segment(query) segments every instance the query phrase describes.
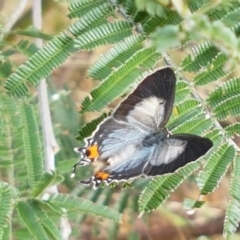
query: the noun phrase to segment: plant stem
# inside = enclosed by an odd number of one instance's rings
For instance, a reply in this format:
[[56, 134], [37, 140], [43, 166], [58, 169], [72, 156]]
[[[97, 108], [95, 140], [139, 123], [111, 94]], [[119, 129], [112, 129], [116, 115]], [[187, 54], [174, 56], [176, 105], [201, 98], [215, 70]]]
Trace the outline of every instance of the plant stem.
[[[48, 99], [46, 79], [42, 79], [39, 84], [38, 89], [39, 108], [42, 126], [43, 135], [44, 143], [44, 149], [45, 169], [48, 173], [55, 170], [55, 154], [59, 149], [54, 133], [53, 129], [53, 125], [51, 119], [49, 104]], [[35, 28], [40, 30], [42, 27], [42, 11], [41, 0], [33, 0], [33, 9], [32, 14], [33, 20], [33, 24]], [[61, 217], [60, 222], [60, 228], [62, 239], [67, 240], [71, 232], [70, 225], [66, 217]], [[58, 193], [57, 186], [53, 186], [48, 189], [43, 198], [48, 199], [49, 195], [52, 194]], [[35, 42], [38, 48], [43, 48], [43, 43], [42, 39], [35, 39]], [[65, 209], [62, 210], [65, 212]]]

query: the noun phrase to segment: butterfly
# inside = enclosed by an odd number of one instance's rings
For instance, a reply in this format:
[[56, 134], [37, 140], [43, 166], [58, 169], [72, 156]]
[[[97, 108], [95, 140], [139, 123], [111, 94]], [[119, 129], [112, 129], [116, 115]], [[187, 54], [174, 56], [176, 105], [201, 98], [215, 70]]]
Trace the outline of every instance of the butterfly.
[[120, 182], [126, 182], [138, 177], [152, 177], [168, 173], [172, 173], [176, 170], [206, 154], [213, 145], [210, 139], [190, 134], [171, 134], [165, 127], [171, 115], [175, 96], [176, 78], [172, 69], [168, 67], [159, 70], [148, 76], [139, 84], [135, 90], [126, 97], [109, 117], [99, 125], [91, 137], [88, 138], [84, 147], [76, 148], [75, 151], [79, 152], [81, 156], [80, 160], [74, 165], [72, 177], [74, 176], [77, 165], [83, 166], [91, 164], [95, 167], [94, 175], [88, 180], [80, 182], [88, 185], [92, 184], [95, 189], [104, 182], [107, 185]]

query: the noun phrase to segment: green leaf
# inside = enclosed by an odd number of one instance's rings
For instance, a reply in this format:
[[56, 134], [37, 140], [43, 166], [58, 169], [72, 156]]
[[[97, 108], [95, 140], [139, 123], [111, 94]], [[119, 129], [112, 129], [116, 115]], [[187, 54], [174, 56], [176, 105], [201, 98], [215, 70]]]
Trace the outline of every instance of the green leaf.
[[31, 206], [28, 202], [20, 201], [19, 201], [16, 207], [17, 210], [20, 218], [22, 219], [34, 239], [41, 240], [49, 240], [49, 238], [46, 233], [43, 227], [39, 218]]
[[189, 87], [187, 82], [185, 81], [177, 81], [176, 87], [175, 98], [175, 102], [177, 103], [184, 100], [190, 93]]
[[74, 42], [75, 47], [81, 49], [90, 50], [96, 47], [97, 46], [107, 44], [111, 44], [116, 42], [130, 35], [131, 33], [131, 24], [127, 21], [119, 21], [115, 22], [105, 23], [81, 34]]
[[224, 223], [224, 228], [223, 233], [224, 231], [224, 237], [227, 239], [236, 232], [238, 225], [239, 227], [240, 217], [239, 213], [240, 209], [240, 190], [239, 186], [240, 174], [240, 158], [239, 156], [234, 159], [233, 164], [233, 170], [231, 174], [231, 179], [229, 195], [229, 201], [227, 206], [225, 218]]
[[3, 235], [6, 227], [7, 228], [8, 228], [10, 223], [10, 220], [14, 206], [15, 198], [12, 187], [6, 183], [0, 181], [0, 222], [0, 235]]
[[[177, 105], [175, 110], [174, 110], [171, 118], [167, 125], [167, 126], [169, 129], [173, 129], [174, 127], [178, 126], [183, 123], [194, 117], [198, 114], [201, 109], [199, 108], [200, 106], [200, 102], [197, 100], [193, 99], [189, 99], [177, 104]], [[174, 114], [174, 113], [176, 109], [177, 114]]]
[[219, 120], [223, 120], [227, 118], [229, 116], [236, 116], [240, 115], [240, 92], [239, 94], [231, 97], [219, 103], [213, 110], [213, 111], [215, 115]]
[[229, 164], [233, 161], [235, 154], [235, 148], [227, 143], [226, 143], [219, 147], [220, 148], [216, 151], [212, 152], [205, 165], [203, 170], [200, 172], [198, 177], [197, 178], [197, 184], [202, 193], [199, 194], [205, 195], [210, 193], [219, 185], [221, 178], [226, 174]]
[[44, 229], [51, 238], [51, 239], [56, 240], [62, 239], [62, 237], [57, 226], [53, 221], [48, 215], [48, 214], [42, 207], [41, 201], [35, 200], [33, 200], [29, 202], [29, 203], [34, 212], [38, 218]]
[[204, 131], [205, 131], [211, 128], [212, 124], [212, 123], [211, 119], [207, 119], [205, 116], [205, 114], [200, 111], [198, 115], [197, 115], [193, 118], [188, 120], [181, 124], [177, 126], [173, 129], [174, 133], [189, 133], [198, 135], [202, 135]]
[[[145, 18], [140, 17], [141, 20], [139, 21], [142, 22], [142, 26], [145, 34], [148, 35], [151, 33], [152, 33], [159, 27], [163, 27], [169, 25], [178, 25], [181, 23], [182, 19], [176, 11], [172, 11], [167, 9], [166, 13], [166, 17], [159, 17], [157, 16]], [[173, 30], [168, 30], [168, 34], [171, 32], [170, 36], [175, 35], [172, 33], [176, 31], [172, 29]], [[140, 16], [143, 14], [140, 11]]]
[[75, 18], [81, 17], [86, 15], [87, 13], [93, 9], [95, 9], [97, 10], [99, 6], [106, 4], [106, 1], [104, 0], [84, 0], [80, 1], [76, 1], [72, 2], [71, 3], [69, 7], [69, 12], [68, 16], [70, 19]]
[[181, 66], [184, 71], [192, 72], [196, 72], [207, 65], [219, 54], [219, 50], [209, 42], [206, 41], [204, 42], [198, 46], [192, 49], [192, 55], [187, 55], [185, 59], [182, 61]]
[[76, 37], [78, 36], [79, 37], [86, 32], [94, 28], [94, 27], [98, 27], [100, 25], [107, 23], [107, 17], [111, 15], [113, 11], [112, 7], [105, 1], [105, 3], [97, 6], [94, 8], [93, 8], [87, 12], [72, 25], [68, 28], [72, 35]]
[[233, 97], [240, 94], [240, 78], [232, 78], [215, 89], [209, 96], [207, 100], [208, 104], [213, 108], [217, 107], [216, 106], [221, 104], [221, 103], [226, 101], [232, 97]]
[[40, 141], [40, 135], [38, 129], [37, 122], [33, 107], [29, 104], [25, 103], [22, 103], [21, 108], [21, 112], [23, 124], [23, 130], [22, 135], [24, 144], [25, 162], [26, 162], [28, 175], [27, 175], [29, 182], [29, 184], [32, 188], [36, 183], [42, 177], [43, 173], [43, 166], [42, 147]]
[[226, 127], [225, 130], [227, 138], [228, 137], [232, 137], [230, 138], [234, 137], [234, 135], [240, 136], [240, 123], [238, 122], [235, 123]]
[[218, 147], [223, 141], [223, 136], [221, 132], [217, 129], [213, 129], [215, 130], [211, 130], [205, 134], [204, 133], [204, 137], [211, 139], [213, 142], [213, 147]]
[[81, 128], [79, 131], [79, 135], [76, 139], [80, 140], [80, 141], [86, 138], [87, 137], [89, 137], [97, 127], [107, 116], [106, 112], [105, 114], [104, 112], [99, 118], [95, 119], [92, 121], [86, 124], [82, 127]]
[[51, 203], [56, 204], [59, 206], [68, 210], [79, 211], [83, 213], [92, 214], [98, 216], [104, 217], [114, 221], [119, 222], [121, 221], [121, 214], [105, 206], [95, 204], [92, 202], [88, 200], [74, 196], [68, 195], [59, 194], [57, 195], [52, 195], [47, 202], [51, 204]]
[[[89, 97], [85, 98], [82, 104], [82, 112], [91, 111], [99, 111], [105, 106], [111, 102], [119, 96], [138, 78], [142, 75], [144, 69], [149, 69], [155, 65], [160, 56], [160, 54], [156, 52], [154, 48], [144, 48], [138, 52], [133, 55], [128, 61], [114, 72], [101, 84], [91, 92], [92, 101]], [[143, 69], [139, 69], [142, 67]]]
[[27, 29], [22, 30], [18, 29], [20, 30], [15, 30], [10, 32], [11, 34], [15, 34], [20, 35], [27, 36], [35, 38], [39, 38], [45, 40], [51, 40], [52, 38], [53, 37], [48, 34], [44, 33], [38, 29], [36, 29], [32, 27]]
[[33, 198], [38, 198], [45, 190], [51, 186], [53, 186], [63, 181], [64, 180], [63, 176], [62, 176], [55, 172], [51, 172], [53, 173], [44, 173], [44, 175], [36, 182], [31, 191], [30, 196]]
[[226, 72], [224, 69], [224, 65], [225, 65], [227, 61], [227, 57], [225, 55], [221, 54], [220, 54], [210, 63], [209, 63], [205, 71], [201, 72], [197, 75], [195, 76], [193, 80], [196, 85], [204, 85], [209, 83], [220, 79], [226, 76], [230, 72]]
[[195, 171], [199, 167], [199, 163], [197, 162], [192, 162], [194, 163], [190, 163], [182, 168], [178, 169], [174, 174], [168, 174], [164, 176], [154, 178], [150, 183], [148, 187], [146, 187], [140, 196], [139, 201], [139, 209], [142, 215], [145, 212], [151, 211], [157, 208], [169, 197], [170, 193], [176, 189], [183, 181], [185, 179]]
[[9, 95], [15, 95], [19, 97], [27, 96], [28, 92], [28, 88], [27, 84], [31, 84], [36, 85], [41, 79], [45, 78], [49, 75], [50, 71], [57, 67], [61, 63], [70, 55], [73, 51], [72, 39], [65, 34], [66, 33], [61, 33], [51, 41], [42, 49], [37, 52], [33, 55], [22, 65], [12, 74], [9, 76], [4, 86], [7, 91]]
[[139, 51], [139, 50], [143, 48], [143, 43], [144, 37], [140, 35], [132, 35], [117, 43], [115, 44], [113, 48], [112, 48], [103, 55], [90, 67], [89, 71], [89, 75], [95, 79], [98, 80], [102, 80], [109, 76], [115, 68], [117, 68], [124, 64], [128, 59], [132, 57], [132, 55]]

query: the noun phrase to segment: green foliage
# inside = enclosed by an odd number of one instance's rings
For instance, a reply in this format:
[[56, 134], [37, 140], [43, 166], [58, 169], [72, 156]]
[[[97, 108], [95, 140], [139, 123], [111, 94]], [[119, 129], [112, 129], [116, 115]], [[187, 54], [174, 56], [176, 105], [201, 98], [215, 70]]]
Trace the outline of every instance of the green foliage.
[[150, 48], [144, 48], [135, 53], [129, 60], [127, 60], [125, 64], [120, 67], [106, 78], [104, 82], [98, 87], [93, 90], [91, 93], [92, 100], [88, 97], [85, 98], [82, 104], [82, 112], [89, 111], [98, 111], [102, 109], [106, 105], [118, 97], [123, 94], [127, 87], [128, 87], [138, 78], [142, 75], [143, 70], [147, 70], [152, 67], [154, 67], [158, 60], [161, 55], [155, 51], [151, 46]]
[[[183, 7], [173, 2], [171, 7], [163, 1], [139, 1], [121, 0], [116, 1], [90, 0], [78, 0], [70, 4], [68, 17], [74, 22], [57, 35], [52, 37], [32, 29], [12, 32], [9, 34], [20, 34], [32, 37], [40, 37], [48, 41], [45, 47], [39, 50], [31, 41], [23, 40], [16, 44], [10, 43], [6, 39], [0, 43], [0, 73], [1, 83], [0, 110], [1, 114], [0, 125], [0, 163], [2, 180], [8, 180], [9, 184], [0, 181], [0, 239], [61, 239], [62, 236], [57, 224], [62, 216], [80, 224], [86, 219], [86, 214], [91, 214], [115, 221], [110, 225], [108, 239], [114, 239], [118, 232], [118, 224], [121, 220], [121, 214], [131, 205], [131, 212], [137, 211], [136, 200], [140, 194], [138, 208], [141, 214], [158, 208], [181, 183], [199, 167], [200, 162], [191, 163], [171, 174], [152, 179], [148, 185], [146, 179], [134, 182], [135, 189], [121, 191], [112, 208], [113, 189], [108, 188], [92, 191], [81, 186], [76, 187], [68, 175], [59, 175], [69, 173], [76, 157], [72, 150], [78, 144], [73, 138], [79, 123], [75, 108], [67, 109], [66, 104], [75, 105], [65, 96], [59, 95], [60, 100], [51, 103], [55, 130], [61, 149], [57, 156], [57, 172], [45, 173], [41, 134], [41, 129], [32, 86], [38, 84], [40, 80], [47, 77], [72, 54], [82, 50], [93, 50], [100, 45], [108, 45], [109, 49], [89, 68], [89, 76], [100, 82], [82, 102], [81, 114], [93, 111], [100, 111], [114, 100], [127, 93], [148, 73], [153, 71], [161, 58], [176, 71], [177, 81], [174, 110], [167, 127], [174, 133], [192, 133], [210, 138], [214, 144], [212, 150], [202, 159], [203, 167], [196, 177], [200, 195], [206, 195], [216, 190], [232, 162], [231, 182], [224, 226], [224, 235], [229, 238], [236, 230], [239, 220], [239, 204], [240, 194], [238, 185], [240, 172], [239, 163], [239, 148], [231, 139], [240, 133], [240, 125], [237, 121], [223, 129], [218, 121], [240, 116], [240, 80], [235, 69], [239, 64], [240, 28], [239, 16], [240, 6], [239, 1], [215, 1], [199, 0], [185, 1]], [[91, 135], [98, 125], [108, 114], [104, 114], [91, 122], [81, 125], [77, 139], [81, 140]], [[71, 194], [62, 194], [50, 195], [48, 199], [41, 199], [47, 189], [61, 183], [72, 190]], [[24, 54], [29, 59], [17, 68], [10, 58], [17, 53]], [[218, 86], [208, 89], [206, 101], [201, 98], [195, 85], [209, 87], [213, 82]], [[205, 201], [186, 199], [184, 205], [188, 208], [201, 207]], [[78, 170], [82, 178], [91, 174], [88, 168]], [[179, 62], [174, 63], [172, 59], [179, 54], [180, 46], [183, 51]], [[73, 119], [75, 124], [70, 123], [69, 119]], [[13, 232], [15, 226], [21, 227]], [[56, 93], [50, 92], [50, 98]], [[13, 215], [14, 210], [19, 214]]]
[[51, 173], [53, 174], [45, 173], [42, 177], [35, 185], [32, 189], [30, 195], [32, 198], [36, 198], [44, 192], [47, 188], [55, 185], [63, 181], [64, 180], [62, 176], [54, 172]]
[[171, 192], [175, 190], [183, 181], [185, 179], [196, 170], [199, 166], [198, 162], [194, 162], [189, 164], [185, 167], [177, 170], [175, 175], [170, 174], [160, 177], [153, 179], [149, 185], [142, 193], [139, 199], [139, 209], [141, 213], [148, 212], [158, 208], [169, 196]]
[[224, 236], [227, 238], [234, 234], [235, 230], [236, 231], [239, 224], [240, 219], [238, 218], [240, 217], [238, 213], [240, 208], [240, 201], [239, 203], [240, 197], [239, 199], [240, 194], [238, 185], [240, 176], [240, 157], [238, 156], [234, 159], [233, 164], [233, 177], [231, 178], [230, 189], [229, 198], [229, 202], [226, 211], [226, 215], [224, 225]]
[[235, 152], [234, 147], [226, 143], [221, 146], [209, 157], [206, 163], [203, 171], [201, 171], [197, 179], [197, 183], [200, 190], [201, 190], [200, 194], [205, 195], [209, 194], [210, 193], [218, 186], [220, 179], [227, 171], [229, 164], [233, 161], [235, 154]]
[[23, 143], [25, 155], [25, 159], [27, 167], [27, 172], [30, 186], [33, 187], [40, 178], [42, 177], [43, 173], [42, 150], [40, 139], [40, 136], [38, 130], [36, 119], [34, 113], [33, 107], [29, 104], [22, 103], [20, 106], [22, 119], [23, 123], [23, 128], [22, 133], [23, 139]]
[[104, 206], [100, 205], [93, 204], [91, 201], [73, 196], [69, 195], [65, 195], [60, 194], [56, 195], [52, 195], [49, 200], [49, 203], [52, 204], [52, 203], [59, 206], [66, 208], [68, 211], [72, 211], [76, 210], [90, 214], [98, 215], [99, 216], [113, 220], [117, 222], [120, 222], [121, 218], [121, 214]]
[[105, 113], [103, 114], [98, 118], [89, 123], [88, 123], [81, 128], [79, 132], [79, 136], [77, 138], [78, 140], [82, 140], [87, 137], [89, 137], [89, 133], [92, 133], [97, 127], [107, 116], [107, 114]]

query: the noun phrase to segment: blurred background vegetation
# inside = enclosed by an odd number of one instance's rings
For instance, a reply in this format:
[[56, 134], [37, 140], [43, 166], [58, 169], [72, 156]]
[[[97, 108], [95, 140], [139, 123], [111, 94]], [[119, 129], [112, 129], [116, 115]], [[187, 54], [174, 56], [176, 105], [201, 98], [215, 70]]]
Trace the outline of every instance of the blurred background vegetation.
[[[159, 209], [140, 218], [137, 205], [138, 197], [148, 182], [148, 180], [139, 180], [134, 184], [134, 188], [123, 190], [119, 187], [113, 188], [100, 188], [94, 191], [90, 188], [79, 185], [78, 178], [85, 179], [91, 174], [91, 168], [79, 169], [76, 179], [70, 179], [72, 166], [80, 156], [72, 150], [81, 144], [76, 139], [79, 129], [83, 124], [101, 116], [97, 112], [80, 115], [81, 102], [98, 83], [87, 76], [88, 69], [97, 60], [100, 55], [109, 49], [112, 45], [104, 45], [89, 51], [78, 52], [71, 56], [49, 76], [47, 80], [51, 114], [56, 138], [60, 148], [56, 156], [56, 168], [59, 173], [64, 175], [64, 181], [58, 185], [58, 192], [63, 193], [69, 193], [102, 204], [109, 206], [123, 213], [122, 225], [93, 215], [77, 214], [73, 212], [68, 215], [72, 231], [70, 239], [92, 240], [113, 239], [140, 239], [159, 240], [197, 239], [201, 240], [210, 239], [221, 239], [223, 230], [224, 218], [228, 196], [230, 176], [226, 174], [217, 189], [212, 193], [206, 196], [204, 201], [208, 202], [202, 208], [188, 211], [184, 210], [182, 203], [185, 198], [198, 199], [199, 191], [196, 185], [194, 175], [182, 184]], [[25, 62], [36, 50], [33, 40], [34, 35], [28, 36], [27, 31], [22, 32], [32, 26], [31, 1], [26, 3], [24, 9], [11, 27], [12, 33], [7, 35], [1, 50], [15, 46], [15, 50], [9, 57], [15, 68]], [[67, 18], [69, 2], [63, 1], [43, 0], [42, 32], [48, 34], [40, 36], [47, 42], [53, 36], [66, 28], [74, 21]], [[15, 0], [0, 0], [0, 19], [3, 28], [11, 17], [21, 1]], [[28, 187], [25, 176], [25, 172], [20, 163], [19, 168], [13, 173], [16, 177], [14, 185], [24, 193]], [[31, 235], [27, 234], [21, 224], [17, 221], [12, 223], [14, 234], [13, 239], [31, 239]], [[1, 180], [11, 182], [7, 177], [6, 172], [7, 164], [5, 160], [0, 160]], [[179, 64], [187, 50], [174, 49], [173, 60]], [[200, 89], [200, 93], [203, 98], [216, 87], [216, 82], [209, 87]], [[31, 88], [32, 102], [37, 102], [35, 89]], [[224, 127], [230, 124], [236, 119], [220, 122]], [[117, 100], [110, 104], [109, 109], [114, 108], [120, 100]], [[236, 233], [231, 239], [240, 239], [240, 234]], [[239, 146], [239, 141], [236, 137], [235, 141]], [[5, 69], [6, 74], [11, 70]], [[159, 66], [165, 64], [160, 61]], [[140, 6], [145, 5], [138, 1]], [[1, 83], [1, 91], [4, 91]]]

